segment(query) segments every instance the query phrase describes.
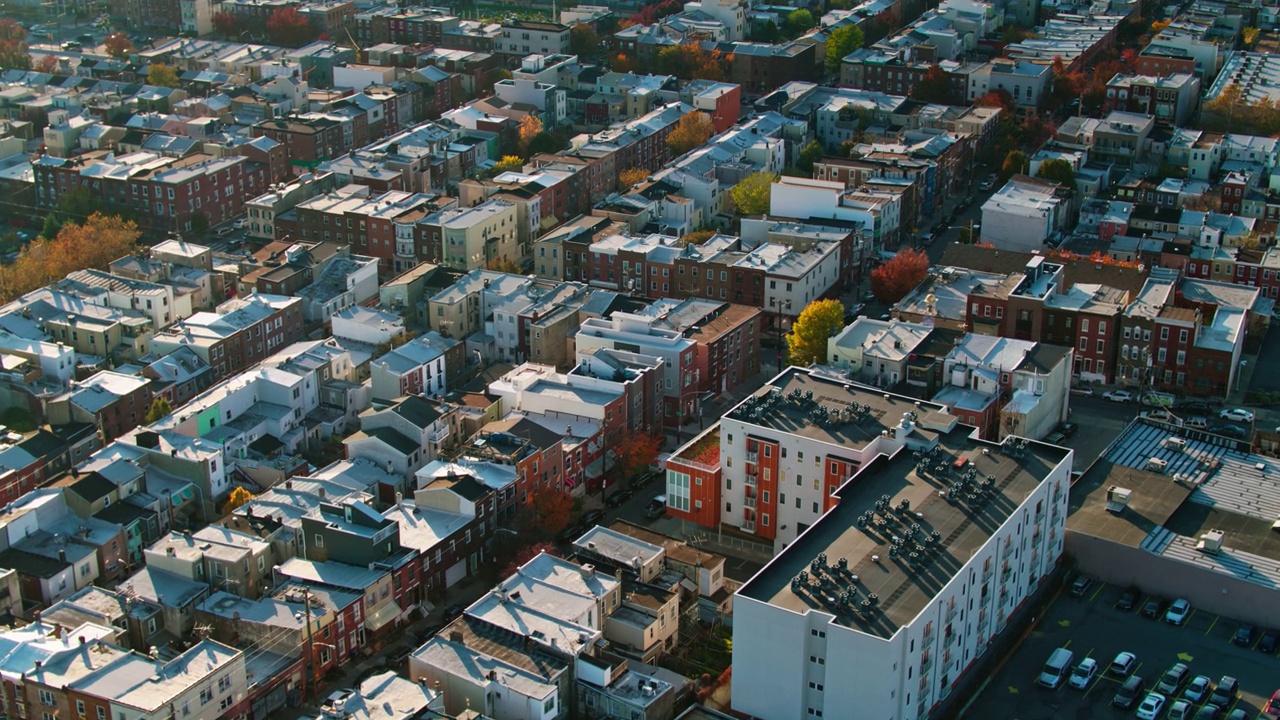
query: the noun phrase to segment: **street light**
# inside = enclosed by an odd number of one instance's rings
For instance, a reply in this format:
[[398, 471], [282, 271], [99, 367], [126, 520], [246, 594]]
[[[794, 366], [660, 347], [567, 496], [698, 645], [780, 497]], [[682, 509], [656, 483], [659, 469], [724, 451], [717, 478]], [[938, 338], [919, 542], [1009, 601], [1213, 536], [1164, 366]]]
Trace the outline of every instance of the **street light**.
[[775, 325], [777, 332], [778, 343], [777, 352], [777, 359], [778, 371], [780, 372], [782, 368], [783, 353], [782, 342], [782, 317], [784, 311], [789, 311], [792, 306], [792, 300], [788, 298], [782, 301], [775, 297], [769, 300], [770, 308], [775, 312]]

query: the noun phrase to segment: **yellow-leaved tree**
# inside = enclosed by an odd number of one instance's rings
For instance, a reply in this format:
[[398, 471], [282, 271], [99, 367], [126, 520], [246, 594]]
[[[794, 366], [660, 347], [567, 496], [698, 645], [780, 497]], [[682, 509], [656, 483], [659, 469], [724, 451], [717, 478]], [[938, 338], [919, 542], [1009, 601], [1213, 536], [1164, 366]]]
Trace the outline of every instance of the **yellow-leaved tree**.
[[827, 341], [843, 327], [844, 307], [840, 301], [833, 299], [822, 299], [812, 302], [804, 308], [792, 325], [791, 332], [786, 336], [788, 356], [788, 362], [793, 365], [806, 366], [824, 361], [827, 353]]
[[768, 213], [770, 209], [770, 196], [772, 184], [778, 180], [779, 176], [774, 173], [761, 170], [747, 176], [730, 190], [731, 197], [738, 213], [745, 215], [758, 215]]
[[237, 486], [232, 489], [227, 502], [223, 509], [223, 514], [229, 514], [238, 508], [248, 503], [253, 499], [253, 495], [243, 487]]

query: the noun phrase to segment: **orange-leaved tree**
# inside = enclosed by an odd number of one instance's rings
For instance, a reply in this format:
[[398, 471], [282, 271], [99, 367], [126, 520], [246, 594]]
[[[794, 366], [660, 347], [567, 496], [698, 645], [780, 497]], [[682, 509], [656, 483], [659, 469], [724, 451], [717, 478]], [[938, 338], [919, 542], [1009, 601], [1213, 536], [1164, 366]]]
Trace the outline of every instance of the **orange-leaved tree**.
[[0, 302], [6, 302], [22, 294], [60, 279], [72, 272], [88, 268], [105, 269], [110, 262], [134, 252], [140, 235], [136, 223], [116, 217], [93, 213], [83, 224], [67, 223], [52, 240], [38, 239], [24, 248], [12, 264], [0, 268]]
[[901, 250], [891, 259], [873, 271], [871, 277], [871, 286], [873, 294], [883, 302], [894, 303], [902, 299], [926, 277], [929, 265], [929, 258], [924, 252], [908, 248]]
[[674, 156], [680, 156], [706, 143], [713, 133], [713, 127], [711, 123], [700, 111], [693, 110], [683, 115], [667, 136], [667, 144]]
[[544, 488], [535, 494], [530, 504], [530, 512], [527, 517], [532, 526], [526, 529], [550, 536], [556, 535], [568, 527], [572, 519], [574, 504], [573, 498], [566, 492], [552, 488]]

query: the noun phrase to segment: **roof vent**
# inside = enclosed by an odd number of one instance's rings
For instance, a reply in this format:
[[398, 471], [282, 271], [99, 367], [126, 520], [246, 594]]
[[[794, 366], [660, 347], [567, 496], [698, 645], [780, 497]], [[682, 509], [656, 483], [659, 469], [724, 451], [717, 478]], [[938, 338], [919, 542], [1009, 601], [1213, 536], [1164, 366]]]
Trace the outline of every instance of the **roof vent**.
[[1221, 530], [1213, 529], [1201, 535], [1199, 541], [1197, 542], [1196, 549], [1207, 554], [1218, 555], [1221, 551], [1225, 535]]

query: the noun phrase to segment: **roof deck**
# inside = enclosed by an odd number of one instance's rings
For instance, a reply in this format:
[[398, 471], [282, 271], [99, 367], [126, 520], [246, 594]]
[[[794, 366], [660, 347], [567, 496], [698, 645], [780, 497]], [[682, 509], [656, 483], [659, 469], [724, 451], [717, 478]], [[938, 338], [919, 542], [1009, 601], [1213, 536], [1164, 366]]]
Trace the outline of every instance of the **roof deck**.
[[[800, 613], [815, 611], [832, 614], [841, 625], [884, 638], [892, 637], [900, 627], [912, 621], [1016, 510], [1023, 501], [1067, 455], [1067, 449], [1035, 442], [1011, 440], [999, 445], [969, 438], [972, 428], [960, 426], [941, 436], [933, 450], [921, 454], [904, 447], [892, 456], [879, 455], [836, 492], [840, 502], [738, 591], [741, 595]], [[972, 478], [961, 491], [956, 484], [967, 476]], [[902, 539], [901, 550], [893, 550], [894, 537]]]

